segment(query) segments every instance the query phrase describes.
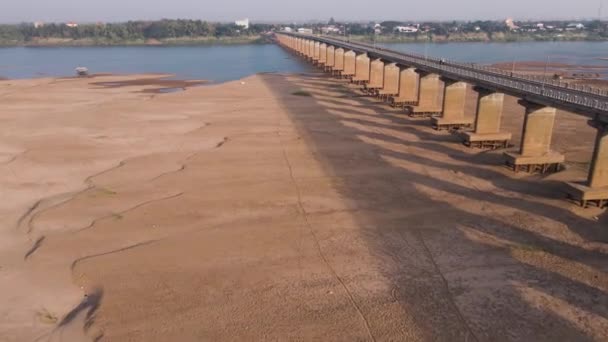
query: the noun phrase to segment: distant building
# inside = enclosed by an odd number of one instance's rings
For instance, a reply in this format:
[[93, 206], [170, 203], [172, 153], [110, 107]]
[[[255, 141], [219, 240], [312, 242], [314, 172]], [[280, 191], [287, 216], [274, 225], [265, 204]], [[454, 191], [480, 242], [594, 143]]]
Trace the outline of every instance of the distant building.
[[69, 28], [74, 28], [78, 27], [78, 24], [74, 22], [69, 22], [65, 24], [67, 25], [65, 26], [71, 27]]
[[419, 28], [416, 26], [397, 26], [393, 29], [396, 31], [400, 33], [415, 33], [419, 31]]
[[329, 25], [329, 26], [322, 27], [321, 30], [323, 34], [335, 34], [340, 33], [340, 29], [333, 25]]
[[293, 32], [293, 29], [290, 27], [284, 27], [283, 30], [285, 32]]
[[581, 30], [585, 28], [585, 26], [581, 23], [572, 23], [568, 25], [567, 24], [567, 29], [570, 30]]
[[514, 20], [511, 18], [509, 18], [505, 20], [505, 25], [511, 30], [515, 30], [519, 29], [519, 26], [515, 25]]
[[35, 28], [40, 28], [44, 27], [45, 23], [44, 25], [44, 22], [35, 22], [34, 25]]
[[383, 26], [382, 28], [381, 24], [376, 23], [373, 27], [374, 31], [375, 34], [378, 35], [382, 33]]
[[235, 21], [235, 25], [240, 27], [244, 29], [249, 29], [250, 23], [248, 18], [245, 19], [241, 20], [239, 20]]
[[305, 34], [313, 34], [313, 30], [309, 28], [298, 28], [298, 33]]

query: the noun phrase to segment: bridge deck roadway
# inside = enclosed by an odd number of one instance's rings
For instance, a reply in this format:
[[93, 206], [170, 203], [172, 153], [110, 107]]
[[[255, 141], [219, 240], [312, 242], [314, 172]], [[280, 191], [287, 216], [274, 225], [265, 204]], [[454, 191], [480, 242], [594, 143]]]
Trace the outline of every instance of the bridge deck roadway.
[[462, 63], [444, 60], [415, 54], [398, 52], [388, 49], [376, 47], [367, 44], [351, 42], [323, 36], [316, 36], [291, 33], [283, 33], [287, 35], [317, 41], [361, 53], [366, 53], [372, 58], [378, 58], [405, 66], [411, 66], [424, 71], [438, 74], [444, 77], [469, 83], [489, 90], [506, 93], [529, 101], [566, 110], [580, 114], [605, 119], [608, 115], [608, 96], [605, 91], [594, 89], [588, 89], [580, 86], [574, 87], [552, 80], [543, 80], [537, 77], [522, 75], [514, 75], [500, 70], [468, 63]]

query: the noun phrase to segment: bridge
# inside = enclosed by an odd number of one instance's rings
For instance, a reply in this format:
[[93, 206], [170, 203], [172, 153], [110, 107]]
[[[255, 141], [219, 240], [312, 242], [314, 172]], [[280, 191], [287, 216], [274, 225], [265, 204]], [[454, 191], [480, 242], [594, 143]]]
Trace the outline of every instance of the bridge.
[[[504, 160], [514, 171], [545, 172], [558, 172], [565, 161], [564, 155], [550, 149], [557, 108], [589, 117], [589, 124], [597, 130], [593, 155], [586, 182], [567, 182], [565, 189], [568, 196], [586, 207], [590, 202], [602, 207], [608, 205], [608, 91], [539, 76], [522, 75], [471, 63], [464, 63], [409, 53], [404, 53], [356, 42], [352, 42], [332, 37], [283, 32], [276, 35], [279, 44], [335, 76], [362, 86], [363, 91], [380, 99], [414, 117], [428, 117], [432, 126], [438, 130], [462, 130], [463, 143], [471, 147], [495, 149], [508, 147], [512, 136], [510, 132], [503, 132], [500, 128], [505, 95], [516, 96], [525, 108], [525, 118], [519, 151], [504, 153]], [[474, 121], [465, 116], [465, 101], [468, 87], [479, 93]]]

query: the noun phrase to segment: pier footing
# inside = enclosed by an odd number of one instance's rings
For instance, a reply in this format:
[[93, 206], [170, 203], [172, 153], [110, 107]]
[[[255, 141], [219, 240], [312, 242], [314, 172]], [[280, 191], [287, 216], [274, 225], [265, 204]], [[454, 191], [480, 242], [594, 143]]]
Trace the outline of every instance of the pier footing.
[[531, 173], [537, 172], [542, 173], [556, 172], [560, 170], [562, 164], [565, 160], [565, 156], [559, 153], [552, 151], [542, 156], [525, 156], [517, 152], [505, 152], [504, 155], [506, 165], [511, 167], [516, 172], [524, 171]]
[[458, 130], [462, 128], [468, 128], [472, 127], [474, 123], [474, 119], [464, 118], [445, 118], [431, 118], [431, 124], [434, 129], [439, 130]]
[[600, 208], [608, 207], [608, 186], [603, 187], [599, 188], [593, 188], [583, 183], [568, 182], [566, 185], [566, 192], [568, 197], [573, 200], [577, 201], [582, 207], [586, 208], [591, 203], [595, 205]]
[[485, 133], [465, 132], [463, 136], [465, 145], [470, 147], [495, 149], [508, 147], [510, 141], [512, 137], [512, 133]]

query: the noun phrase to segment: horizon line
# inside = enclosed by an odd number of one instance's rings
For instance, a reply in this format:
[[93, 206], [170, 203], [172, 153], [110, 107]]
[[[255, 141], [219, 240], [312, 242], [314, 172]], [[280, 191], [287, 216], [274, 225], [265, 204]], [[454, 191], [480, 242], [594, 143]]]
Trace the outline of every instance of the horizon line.
[[[86, 24], [105, 23], [109, 24], [116, 23], [125, 23], [131, 21], [151, 21], [174, 20], [200, 20], [204, 22], [217, 23], [232, 23], [238, 20], [248, 19], [252, 24], [320, 24], [327, 23], [331, 17], [325, 20], [317, 19], [305, 19], [301, 20], [285, 19], [264, 19], [236, 18], [232, 20], [222, 19], [209, 19], [197, 18], [177, 17], [173, 18], [167, 17], [152, 19], [131, 19], [111, 21], [112, 20], [84, 20], [80, 21], [72, 19], [68, 20], [26, 20], [7, 22], [0, 21], [0, 25], [8, 25], [27, 24], [39, 22], [59, 24], [71, 22], [82, 24]], [[482, 19], [478, 18], [468, 19], [421, 19], [415, 20], [411, 19], [342, 19], [333, 17], [336, 22], [349, 24], [356, 23], [371, 23], [369, 22], [379, 23], [388, 21], [405, 22], [434, 22], [438, 23], [449, 22], [471, 22], [480, 21], [503, 22], [507, 19], [512, 19], [516, 21], [593, 21], [597, 20], [602, 21], [608, 21], [608, 18], [579, 17], [559, 18], [525, 18], [519, 19], [510, 17], [506, 17], [502, 19]]]

